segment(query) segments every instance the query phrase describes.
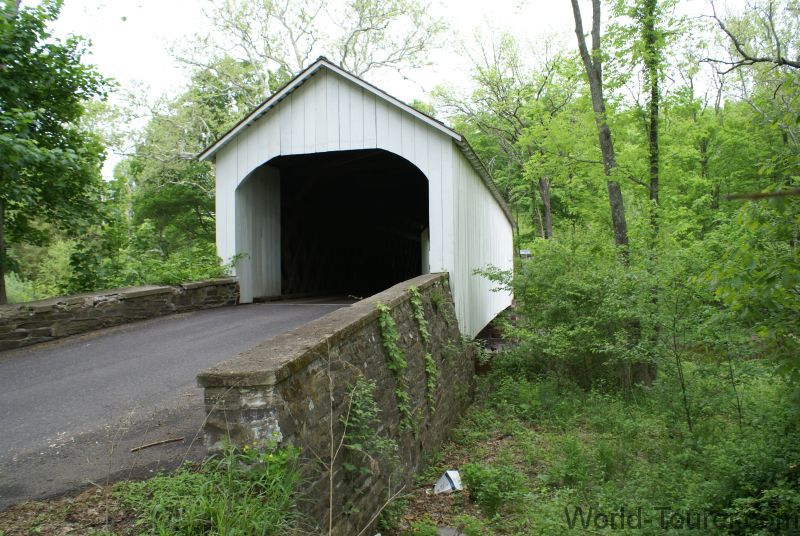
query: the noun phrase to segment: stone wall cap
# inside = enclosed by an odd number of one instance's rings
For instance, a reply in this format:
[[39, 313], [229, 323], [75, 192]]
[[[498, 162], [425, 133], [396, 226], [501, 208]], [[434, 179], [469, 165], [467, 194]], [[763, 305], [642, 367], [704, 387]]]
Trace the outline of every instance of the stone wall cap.
[[134, 287], [127, 289], [120, 289], [116, 291], [107, 293], [101, 293], [98, 295], [107, 295], [118, 294], [123, 299], [127, 299], [147, 296], [160, 294], [173, 293], [176, 289], [171, 286], [166, 286], [149, 285], [145, 286]]
[[146, 285], [107, 290], [95, 292], [53, 297], [40, 300], [11, 304], [0, 305], [0, 317], [8, 316], [17, 311], [44, 312], [60, 305], [73, 305], [81, 303], [92, 303], [115, 297], [122, 299], [139, 297], [164, 293], [174, 292], [175, 287], [160, 285]]
[[370, 297], [327, 314], [304, 325], [285, 332], [216, 365], [202, 371], [197, 377], [199, 387], [240, 387], [273, 385], [280, 382], [318, 357], [328, 346], [372, 320], [378, 318], [377, 303], [393, 307], [409, 298], [409, 288], [416, 287], [421, 290], [448, 278], [446, 272], [422, 275], [398, 284]]
[[179, 285], [183, 288], [187, 290], [200, 288], [210, 286], [219, 286], [233, 284], [237, 282], [237, 277], [228, 277], [226, 278], [221, 278], [197, 281], [186, 282]]

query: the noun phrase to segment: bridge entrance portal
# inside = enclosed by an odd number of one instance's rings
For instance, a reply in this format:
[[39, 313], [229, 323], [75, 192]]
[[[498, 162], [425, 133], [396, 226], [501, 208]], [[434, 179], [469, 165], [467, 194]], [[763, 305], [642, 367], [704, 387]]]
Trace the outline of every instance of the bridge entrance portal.
[[[420, 170], [403, 158], [383, 150], [355, 150], [277, 157], [266, 164], [247, 181], [271, 181], [271, 186], [254, 186], [237, 197], [237, 203], [248, 203], [252, 208], [250, 223], [267, 227], [240, 234], [244, 241], [249, 241], [252, 249], [279, 255], [280, 296], [327, 295], [347, 295], [365, 297], [428, 271], [428, 180]], [[250, 265], [253, 280], [267, 283], [253, 286], [254, 298], [277, 294], [277, 258]], [[257, 216], [261, 206], [266, 211], [279, 211], [279, 217], [267, 218]], [[280, 244], [259, 246], [258, 242], [277, 239]], [[272, 196], [273, 200], [258, 199], [264, 196]], [[268, 229], [279, 222], [279, 229]], [[241, 243], [242, 253], [247, 244]]]

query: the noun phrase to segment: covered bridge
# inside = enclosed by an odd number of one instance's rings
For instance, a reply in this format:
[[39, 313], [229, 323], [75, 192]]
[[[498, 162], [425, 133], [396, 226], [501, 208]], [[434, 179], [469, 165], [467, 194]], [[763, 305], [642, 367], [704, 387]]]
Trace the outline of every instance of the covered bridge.
[[304, 294], [350, 294], [364, 297], [422, 273], [449, 272], [461, 332], [472, 337], [512, 301], [508, 292], [492, 292], [493, 284], [473, 272], [491, 265], [506, 270], [512, 269], [512, 217], [489, 175], [463, 136], [321, 57], [254, 110], [200, 155], [200, 159], [216, 161], [216, 230], [218, 255], [226, 260], [235, 259], [244, 304], [256, 298]]

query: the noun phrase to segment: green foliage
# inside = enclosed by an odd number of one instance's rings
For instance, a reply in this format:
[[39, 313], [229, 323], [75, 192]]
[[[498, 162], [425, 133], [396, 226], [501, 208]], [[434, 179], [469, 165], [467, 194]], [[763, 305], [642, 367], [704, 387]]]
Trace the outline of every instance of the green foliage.
[[437, 289], [431, 293], [431, 302], [432, 306], [437, 313], [442, 311], [444, 304], [444, 295], [442, 291]]
[[460, 515], [455, 518], [456, 523], [458, 526], [460, 531], [466, 536], [484, 536], [491, 533], [490, 531], [484, 522], [470, 515]]
[[63, 238], [61, 234], [48, 225], [40, 225], [41, 230], [50, 235], [47, 245], [35, 245], [24, 243], [19, 243], [12, 246], [11, 253], [19, 262], [19, 268], [16, 274], [22, 284], [26, 284], [31, 290], [32, 296], [28, 299], [41, 299], [53, 296], [66, 294], [70, 292], [69, 282], [73, 275], [73, 268], [70, 261], [75, 248], [75, 241]]
[[421, 536], [436, 536], [439, 534], [437, 525], [428, 517], [424, 517], [426, 518], [412, 522], [410, 534]]
[[426, 352], [424, 355], [424, 366], [426, 377], [426, 395], [430, 412], [435, 413], [435, 395], [438, 384], [438, 370], [436, 362], [430, 352]]
[[[18, 7], [16, 2], [3, 2], [0, 6], [0, 62], [4, 66], [0, 88], [0, 231], [0, 237], [11, 243], [43, 243], [47, 237], [37, 230], [35, 222], [48, 221], [76, 237], [96, 216], [103, 150], [96, 135], [86, 131], [80, 123], [89, 99], [104, 96], [108, 83], [91, 67], [81, 62], [87, 44], [78, 37], [70, 37], [63, 41], [53, 38], [46, 27], [59, 16], [61, 2], [51, 0], [34, 7]], [[0, 239], [0, 275], [17, 267], [13, 259], [7, 257], [6, 244]], [[5, 300], [4, 285], [0, 290], [0, 302]]]
[[[412, 311], [412, 315], [417, 325], [424, 348], [430, 345], [431, 337], [428, 328], [428, 324], [424, 312], [424, 308], [421, 295], [417, 287], [409, 287], [410, 300], [409, 300]], [[429, 351], [425, 351], [423, 358], [426, 377], [426, 396], [431, 413], [435, 413], [435, 395], [438, 383], [438, 370], [436, 361]]]
[[446, 361], [450, 361], [456, 357], [463, 349], [462, 345], [462, 341], [460, 339], [455, 341], [450, 340], [446, 341], [442, 344], [441, 351], [442, 358]]
[[497, 466], [483, 464], [472, 463], [462, 466], [461, 471], [462, 478], [469, 492], [470, 498], [477, 503], [488, 517], [494, 517], [502, 507], [516, 503], [524, 493], [525, 477], [514, 467], [501, 465]]
[[796, 331], [800, 310], [800, 259], [797, 248], [798, 227], [800, 223], [800, 203], [795, 199], [786, 200], [779, 198], [765, 204], [750, 204], [742, 208], [727, 228], [730, 241], [722, 250], [721, 258], [710, 267], [704, 278], [712, 285], [723, 304], [752, 329], [764, 346], [764, 350], [776, 360], [779, 371], [789, 377], [800, 393], [800, 343]]
[[[776, 533], [775, 523], [793, 519], [800, 490], [800, 413], [785, 403], [789, 385], [774, 374], [766, 362], [755, 359], [737, 363], [737, 387], [745, 403], [741, 422], [730, 389], [719, 389], [727, 374], [727, 364], [699, 355], [685, 362], [686, 379], [699, 415], [693, 434], [681, 425], [682, 411], [675, 370], [665, 366], [651, 388], [636, 387], [628, 399], [609, 389], [586, 390], [568, 382], [534, 373], [532, 380], [514, 375], [519, 357], [500, 354], [485, 382], [486, 395], [471, 408], [453, 435], [454, 443], [446, 447], [444, 466], [455, 460], [468, 460], [459, 468], [472, 498], [484, 513], [472, 524], [483, 525], [481, 534], [548, 534], [568, 532], [563, 510], [592, 505], [610, 511], [623, 506], [628, 510], [640, 507], [657, 527], [659, 513], [655, 508], [667, 506], [674, 511], [719, 513], [741, 524], [729, 533]], [[463, 511], [455, 504], [451, 513], [455, 515]]]
[[344, 446], [350, 454], [350, 460], [345, 462], [343, 466], [348, 472], [363, 474], [372, 474], [375, 462], [382, 461], [392, 466], [397, 466], [397, 445], [395, 441], [389, 438], [379, 435], [378, 431], [381, 426], [380, 409], [375, 399], [376, 381], [368, 380], [360, 377], [350, 389], [350, 398], [349, 409], [346, 415], [341, 415], [340, 420], [344, 427]]
[[400, 415], [400, 427], [405, 430], [414, 429], [415, 424], [411, 408], [411, 398], [408, 388], [408, 381], [405, 374], [408, 366], [405, 356], [398, 345], [399, 335], [389, 307], [384, 304], [378, 303], [376, 307], [379, 312], [378, 321], [384, 348], [387, 354], [387, 366], [393, 373], [396, 384], [395, 393], [398, 411]]
[[295, 489], [299, 480], [297, 465], [299, 451], [292, 448], [268, 449], [262, 452], [246, 447], [241, 452], [228, 444], [220, 455], [209, 459], [199, 467], [185, 466], [173, 473], [161, 475], [139, 482], [121, 482], [114, 487], [114, 495], [125, 505], [137, 513], [136, 525], [144, 534], [281, 534], [296, 527], [299, 520], [295, 507]]
[[7, 297], [8, 303], [18, 303], [37, 300], [38, 298], [32, 283], [25, 281], [21, 281], [16, 274], [12, 273], [5, 276], [5, 282], [7, 293]]
[[[560, 377], [575, 378], [587, 387], [600, 380], [613, 381], [621, 365], [633, 363], [648, 358], [641, 346], [642, 332], [651, 328], [643, 323], [649, 319], [645, 308], [649, 299], [650, 281], [645, 270], [621, 270], [615, 247], [584, 235], [576, 238], [537, 242], [532, 251], [534, 257], [521, 263], [512, 283], [520, 320], [508, 335], [520, 340], [535, 362], [527, 366], [550, 371]], [[497, 281], [508, 284], [508, 278], [503, 274], [488, 274]]]
[[408, 504], [407, 498], [403, 496], [399, 496], [388, 504], [383, 510], [377, 521], [378, 530], [385, 531], [396, 532], [406, 511]]
[[410, 296], [409, 300], [411, 307], [413, 317], [416, 321], [423, 344], [428, 345], [430, 342], [430, 334], [428, 330], [428, 326], [424, 311], [421, 295], [417, 287], [412, 287], [408, 288]]

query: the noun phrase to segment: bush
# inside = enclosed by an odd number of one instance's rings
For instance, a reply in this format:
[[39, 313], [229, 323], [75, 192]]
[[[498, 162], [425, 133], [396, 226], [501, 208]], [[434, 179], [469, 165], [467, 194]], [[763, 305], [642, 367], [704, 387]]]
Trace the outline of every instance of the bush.
[[417, 536], [438, 536], [438, 526], [427, 516], [422, 519], [416, 521], [411, 524], [410, 534]]
[[651, 358], [638, 345], [648, 328], [646, 320], [648, 316], [644, 310], [648, 306], [650, 284], [646, 271], [637, 265], [624, 268], [613, 245], [586, 237], [565, 237], [559, 240], [537, 241], [533, 247], [531, 259], [520, 261], [513, 279], [509, 280], [508, 274], [486, 274], [497, 282], [507, 282], [513, 289], [516, 302], [517, 323], [506, 334], [520, 342], [520, 348], [510, 353], [499, 365], [508, 372], [524, 374], [528, 378], [547, 372], [559, 378], [569, 378], [588, 388], [598, 381], [617, 381], [619, 364], [645, 361]]
[[496, 466], [473, 463], [468, 463], [461, 468], [461, 475], [468, 490], [470, 498], [481, 508], [488, 517], [494, 517], [502, 507], [519, 500], [523, 497], [526, 481], [525, 476], [513, 467], [500, 465]]

